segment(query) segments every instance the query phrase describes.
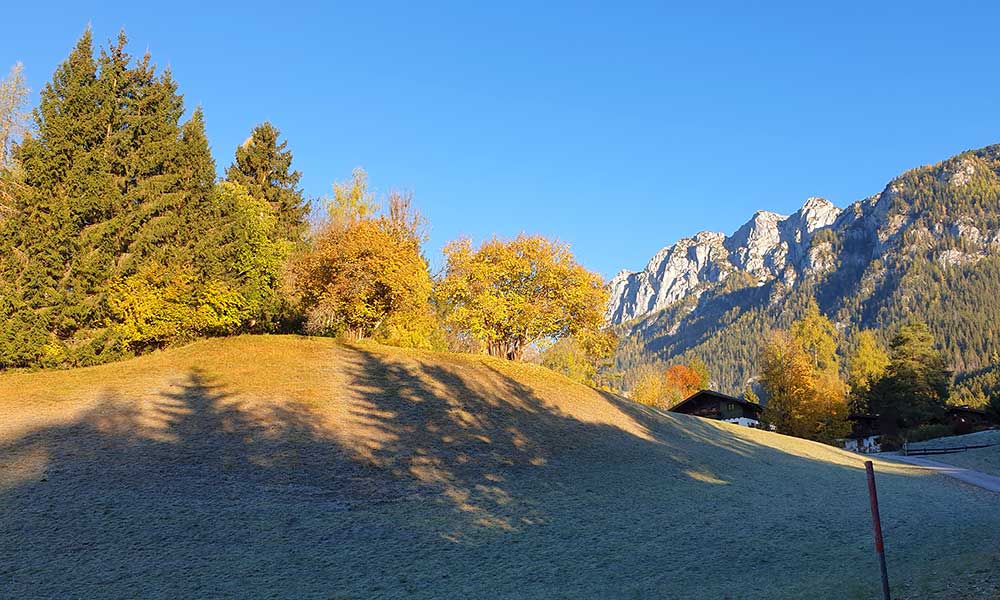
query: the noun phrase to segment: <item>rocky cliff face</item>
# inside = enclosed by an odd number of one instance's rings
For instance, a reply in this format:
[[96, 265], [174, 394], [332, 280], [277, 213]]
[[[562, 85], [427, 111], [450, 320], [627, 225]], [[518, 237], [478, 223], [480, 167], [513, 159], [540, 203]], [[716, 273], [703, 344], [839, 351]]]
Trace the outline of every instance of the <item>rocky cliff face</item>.
[[995, 290], [1000, 289], [1000, 144], [963, 153], [934, 165], [916, 168], [892, 180], [881, 192], [841, 209], [820, 198], [811, 198], [791, 216], [760, 211], [730, 236], [705, 231], [660, 250], [640, 273], [623, 271], [612, 280], [607, 319], [618, 327], [624, 340], [615, 360], [627, 390], [629, 373], [646, 363], [667, 364], [697, 356], [710, 365], [716, 387], [738, 393], [754, 373], [756, 357], [772, 328], [787, 328], [812, 298], [846, 336], [859, 329], [877, 328], [888, 337], [896, 323], [911, 319], [926, 320], [960, 375], [990, 366], [1000, 354], [1000, 301]]
[[684, 238], [658, 252], [641, 272], [621, 271], [610, 282], [611, 297], [606, 314], [609, 322], [616, 324], [630, 321], [665, 308], [684, 298], [696, 298], [706, 291], [725, 284], [728, 277], [743, 274], [758, 285], [777, 279], [791, 285], [804, 272], [817, 267], [815, 257], [809, 253], [814, 233], [834, 223], [842, 211], [823, 198], [809, 198], [799, 210], [789, 216], [763, 211], [756, 213], [749, 221], [730, 236], [715, 232], [701, 232], [691, 238]]

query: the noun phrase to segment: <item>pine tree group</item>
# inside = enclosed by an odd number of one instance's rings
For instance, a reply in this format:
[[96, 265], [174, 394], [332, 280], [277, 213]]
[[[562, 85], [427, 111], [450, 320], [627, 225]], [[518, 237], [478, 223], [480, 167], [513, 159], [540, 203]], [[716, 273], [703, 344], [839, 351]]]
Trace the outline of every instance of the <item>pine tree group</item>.
[[127, 53], [127, 37], [122, 33], [95, 57], [89, 28], [43, 90], [33, 115], [35, 130], [13, 149], [13, 167], [2, 167], [8, 180], [15, 169], [19, 185], [0, 228], [0, 368], [92, 364], [196, 335], [272, 328], [277, 321], [279, 268], [291, 242], [302, 238], [306, 206], [296, 185], [300, 174], [290, 170], [291, 156], [269, 123], [257, 128], [229, 171], [230, 183], [218, 185], [200, 108], [184, 122], [185, 105], [169, 70], [158, 71], [148, 54], [136, 60]]

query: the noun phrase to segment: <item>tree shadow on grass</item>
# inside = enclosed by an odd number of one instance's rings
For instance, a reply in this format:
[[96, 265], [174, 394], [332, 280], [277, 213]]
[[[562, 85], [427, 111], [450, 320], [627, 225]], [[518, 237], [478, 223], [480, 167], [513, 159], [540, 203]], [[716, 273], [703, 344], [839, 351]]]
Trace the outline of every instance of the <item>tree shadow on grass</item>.
[[[663, 414], [605, 393], [600, 414], [569, 414], [554, 404], [551, 396], [506, 375], [486, 361], [401, 360], [359, 347], [334, 354], [349, 383], [325, 401], [343, 407], [344, 422], [329, 423], [326, 407], [289, 398], [253, 402], [197, 369], [152, 399], [125, 398], [109, 390], [96, 407], [69, 423], [40, 429], [0, 444], [0, 596], [49, 598], [146, 597], [426, 597], [676, 596], [697, 587], [704, 597], [781, 597], [746, 571], [746, 555], [763, 552], [763, 564], [806, 552], [811, 569], [868, 540], [860, 466], [831, 465], [732, 436], [699, 419]], [[817, 584], [808, 573], [768, 573], [792, 591]], [[858, 504], [858, 511], [829, 510], [829, 489]], [[746, 477], [748, 459], [766, 466], [764, 486]], [[712, 573], [699, 572], [706, 544], [719, 562]], [[892, 489], [908, 477], [890, 474], [884, 482]], [[794, 485], [797, 478], [825, 488], [823, 492]], [[793, 485], [769, 489], [784, 479]]]

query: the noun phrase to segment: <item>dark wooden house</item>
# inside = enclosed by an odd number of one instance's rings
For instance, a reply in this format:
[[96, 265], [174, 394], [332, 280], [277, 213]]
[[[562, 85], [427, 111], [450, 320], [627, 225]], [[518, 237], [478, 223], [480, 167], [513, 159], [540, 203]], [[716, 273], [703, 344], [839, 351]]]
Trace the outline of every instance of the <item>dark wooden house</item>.
[[884, 429], [884, 420], [878, 415], [855, 413], [850, 413], [847, 418], [851, 423], [851, 432], [844, 441], [844, 448], [852, 451], [865, 453], [878, 452], [882, 449], [878, 440]]
[[748, 402], [744, 399], [709, 390], [700, 390], [669, 410], [669, 411], [736, 423], [747, 426], [759, 424], [761, 414], [763, 409], [760, 405]]
[[879, 415], [855, 413], [850, 413], [847, 418], [852, 427], [849, 438], [860, 440], [881, 435], [881, 425]]
[[964, 434], [969, 433], [990, 427], [992, 423], [987, 413], [983, 410], [972, 408], [968, 406], [949, 406], [946, 410], [946, 421], [953, 429], [956, 434]]

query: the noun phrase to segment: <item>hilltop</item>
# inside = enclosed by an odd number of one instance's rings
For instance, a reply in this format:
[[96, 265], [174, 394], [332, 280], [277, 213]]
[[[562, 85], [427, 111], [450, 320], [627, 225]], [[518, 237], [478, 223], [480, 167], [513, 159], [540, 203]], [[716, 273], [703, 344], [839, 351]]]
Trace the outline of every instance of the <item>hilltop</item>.
[[[570, 381], [542, 367], [479, 356], [404, 350], [376, 345], [343, 346], [327, 339], [247, 336], [208, 340], [119, 363], [75, 370], [0, 374], [0, 583], [4, 595], [42, 597], [282, 597], [395, 598], [488, 597], [871, 598], [877, 589], [862, 458], [827, 446], [767, 432], [652, 410]], [[995, 532], [1000, 526], [995, 495], [908, 466], [877, 462], [891, 576], [897, 594], [925, 598], [983, 598], [1000, 590]]]
[[[760, 210], [732, 236], [706, 231], [661, 249], [640, 272], [621, 271], [611, 282], [612, 296], [605, 316], [620, 327], [626, 339], [618, 355], [618, 366], [625, 370], [650, 361], [683, 362], [697, 355], [713, 367], [713, 379], [720, 388], [738, 394], [755, 374], [754, 366], [761, 346], [771, 328], [784, 328], [801, 314], [809, 298], [815, 298], [823, 312], [848, 336], [864, 328], [880, 329], [883, 336], [892, 336], [891, 327], [911, 318], [926, 321], [961, 378], [973, 378], [990, 369], [1000, 352], [1000, 334], [991, 324], [1000, 318], [1000, 306], [995, 297], [1000, 277], [1000, 144], [962, 153], [933, 165], [912, 169], [891, 180], [882, 191], [842, 209], [821, 198], [809, 198], [797, 212], [786, 216]], [[984, 395], [980, 385], [962, 396]]]

